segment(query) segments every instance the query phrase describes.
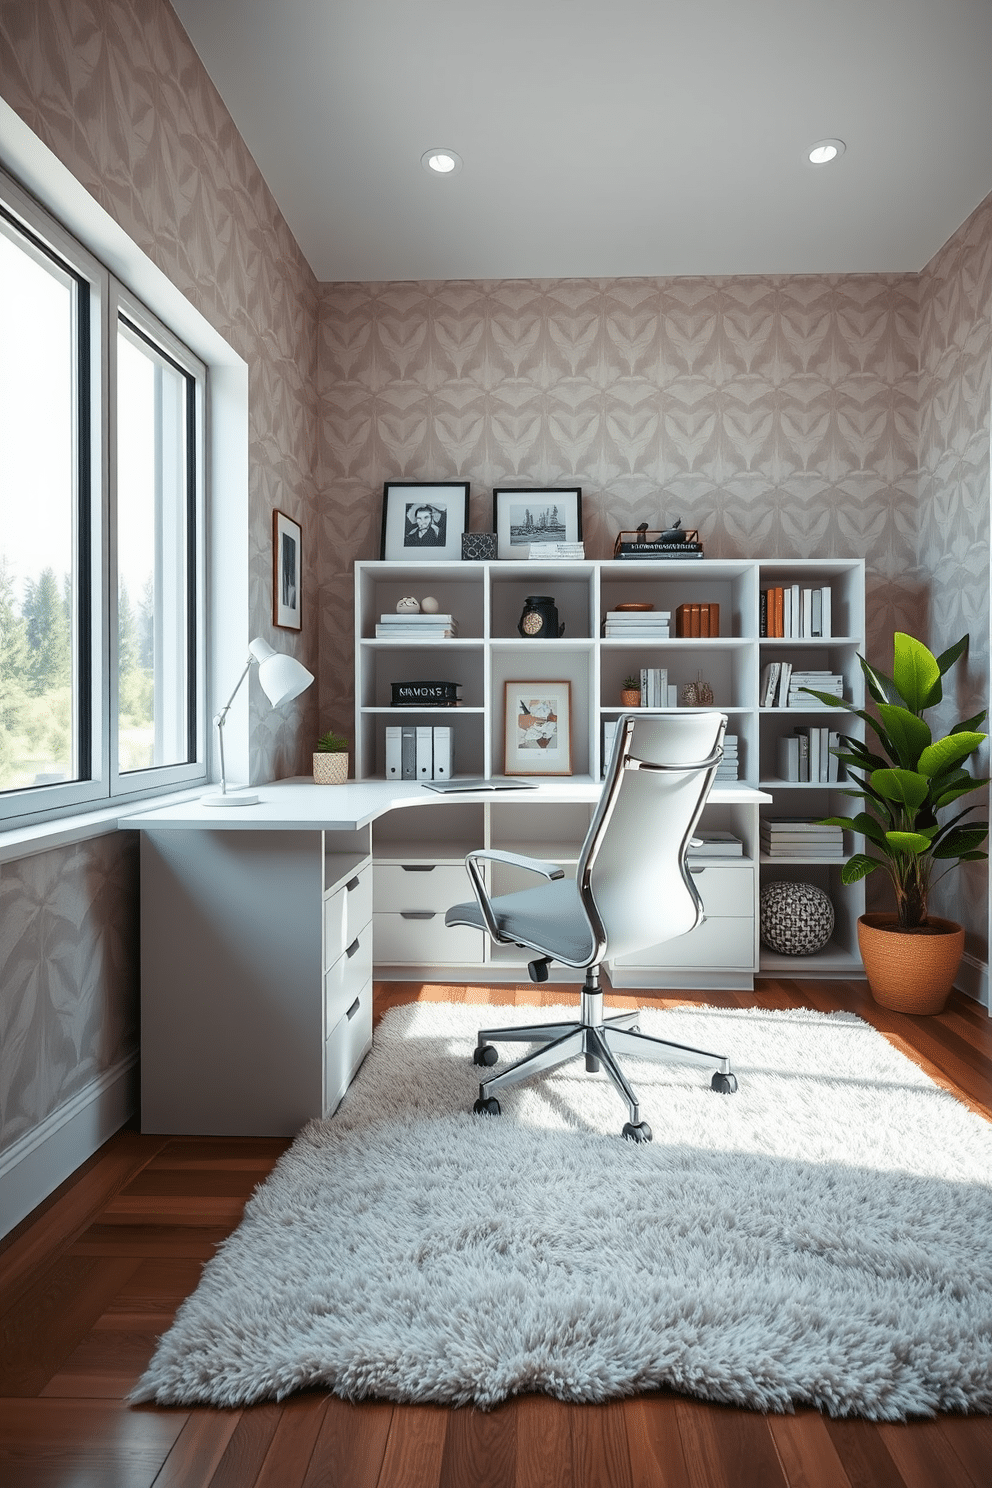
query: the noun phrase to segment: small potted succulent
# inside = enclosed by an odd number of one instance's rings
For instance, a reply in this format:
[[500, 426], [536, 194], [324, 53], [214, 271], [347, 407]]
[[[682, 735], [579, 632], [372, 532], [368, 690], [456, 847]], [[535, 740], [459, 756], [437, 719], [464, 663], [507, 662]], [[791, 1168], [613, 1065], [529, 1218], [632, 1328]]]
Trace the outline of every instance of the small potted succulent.
[[[835, 753], [857, 788], [844, 793], [863, 799], [863, 808], [853, 816], [832, 816], [825, 821], [865, 837], [865, 849], [850, 857], [840, 876], [847, 885], [882, 867], [894, 893], [895, 913], [866, 913], [858, 921], [859, 944], [872, 996], [882, 1005], [905, 1012], [930, 1013], [941, 1011], [956, 977], [965, 938], [961, 925], [928, 913], [928, 893], [937, 874], [947, 873], [956, 862], [986, 859], [987, 821], [966, 821], [976, 804], [956, 809], [961, 798], [986, 786], [989, 781], [972, 776], [963, 763], [980, 748], [987, 735], [979, 730], [986, 712], [954, 724], [944, 737], [933, 733], [923, 714], [942, 700], [942, 678], [967, 649], [967, 634], [937, 658], [917, 639], [896, 631], [891, 679], [858, 657], [877, 717], [836, 697], [808, 688], [823, 704], [855, 713], [876, 735], [867, 742], [843, 734]], [[949, 807], [953, 813], [942, 821], [939, 817]]]
[[313, 776], [316, 784], [325, 785], [343, 784], [347, 781], [349, 765], [348, 740], [343, 736], [331, 730], [319, 737], [313, 759]]
[[639, 707], [641, 698], [639, 678], [631, 674], [621, 681], [620, 702], [623, 707]]

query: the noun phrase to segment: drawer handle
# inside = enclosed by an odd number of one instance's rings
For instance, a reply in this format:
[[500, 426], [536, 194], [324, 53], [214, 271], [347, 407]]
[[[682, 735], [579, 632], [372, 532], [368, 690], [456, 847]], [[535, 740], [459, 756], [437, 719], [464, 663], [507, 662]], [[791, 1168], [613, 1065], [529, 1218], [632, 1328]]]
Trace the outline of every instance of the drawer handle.
[[346, 891], [351, 892], [359, 886], [360, 880], [358, 876], [356, 876], [345, 885]]
[[400, 913], [402, 918], [412, 920], [432, 920], [435, 916], [437, 912], [427, 911], [404, 911]]
[[402, 864], [403, 871], [417, 873], [426, 873], [433, 872], [436, 866], [433, 864]]
[[358, 1012], [360, 1005], [360, 997], [357, 997], [347, 1011], [346, 1016], [349, 1020]]
[[348, 958], [352, 958], [359, 948], [359, 938], [356, 937], [354, 941], [347, 949], [345, 953]]

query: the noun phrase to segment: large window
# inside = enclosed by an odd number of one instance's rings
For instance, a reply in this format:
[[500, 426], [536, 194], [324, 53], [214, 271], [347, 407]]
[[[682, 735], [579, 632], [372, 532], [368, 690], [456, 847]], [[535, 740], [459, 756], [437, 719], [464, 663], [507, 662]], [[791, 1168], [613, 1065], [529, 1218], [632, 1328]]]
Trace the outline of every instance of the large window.
[[0, 175], [0, 820], [39, 816], [205, 778], [202, 689], [203, 365], [40, 208]]

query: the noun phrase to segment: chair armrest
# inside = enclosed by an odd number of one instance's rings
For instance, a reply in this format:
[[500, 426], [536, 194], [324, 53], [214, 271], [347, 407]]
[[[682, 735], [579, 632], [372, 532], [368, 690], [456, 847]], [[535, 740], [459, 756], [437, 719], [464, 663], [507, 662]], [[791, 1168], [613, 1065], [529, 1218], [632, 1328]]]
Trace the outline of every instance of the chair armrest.
[[558, 864], [503, 850], [474, 850], [467, 855], [467, 859], [491, 860], [535, 872], [550, 880], [560, 879], [564, 877], [564, 871]]
[[500, 850], [473, 850], [466, 857], [466, 864], [477, 902], [489, 935], [495, 943], [514, 943], [511, 937], [504, 935], [497, 923], [479, 864], [484, 860], [495, 861], [533, 871], [548, 879], [560, 879], [564, 877], [564, 871], [559, 865]]

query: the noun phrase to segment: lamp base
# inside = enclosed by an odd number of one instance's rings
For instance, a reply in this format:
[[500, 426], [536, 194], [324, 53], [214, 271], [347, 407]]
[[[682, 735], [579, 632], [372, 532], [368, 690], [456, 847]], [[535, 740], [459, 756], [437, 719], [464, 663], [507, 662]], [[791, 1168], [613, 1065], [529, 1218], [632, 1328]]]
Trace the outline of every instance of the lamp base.
[[201, 798], [200, 804], [204, 806], [227, 808], [256, 805], [260, 799], [257, 793], [251, 792], [234, 792], [230, 793], [218, 793]]

